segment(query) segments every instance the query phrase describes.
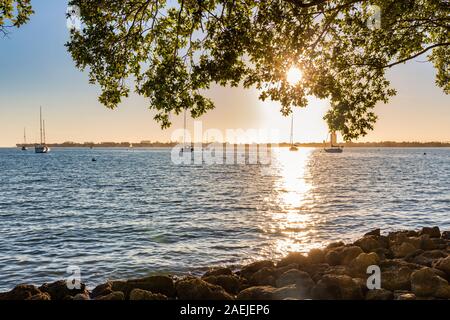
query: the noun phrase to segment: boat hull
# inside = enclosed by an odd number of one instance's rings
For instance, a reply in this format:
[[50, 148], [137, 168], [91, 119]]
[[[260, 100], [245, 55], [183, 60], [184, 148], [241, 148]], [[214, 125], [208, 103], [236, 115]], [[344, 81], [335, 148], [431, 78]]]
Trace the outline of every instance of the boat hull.
[[342, 153], [343, 151], [343, 149], [341, 148], [325, 148], [324, 151], [328, 153]]
[[35, 147], [35, 153], [40, 154], [48, 153], [50, 150], [50, 148], [46, 146], [40, 145]]

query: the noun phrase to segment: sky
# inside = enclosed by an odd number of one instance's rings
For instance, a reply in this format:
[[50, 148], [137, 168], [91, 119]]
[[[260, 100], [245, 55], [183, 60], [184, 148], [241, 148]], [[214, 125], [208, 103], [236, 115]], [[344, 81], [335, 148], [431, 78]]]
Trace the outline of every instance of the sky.
[[[43, 107], [48, 143], [71, 141], [78, 142], [167, 141], [180, 139], [179, 130], [183, 125], [183, 116], [173, 117], [173, 127], [163, 131], [153, 119], [155, 113], [148, 109], [149, 102], [135, 94], [124, 100], [116, 110], [109, 110], [98, 102], [99, 88], [88, 83], [88, 74], [77, 70], [64, 45], [69, 39], [65, 16], [67, 1], [33, 0], [34, 13], [29, 23], [11, 33], [8, 38], [0, 38], [0, 147], [10, 147], [22, 142], [24, 128], [26, 128], [28, 143], [37, 142], [39, 135], [39, 106]], [[406, 64], [395, 67], [388, 72], [388, 78], [398, 93], [387, 105], [379, 104], [375, 109], [379, 119], [373, 131], [359, 141], [450, 141], [450, 97], [434, 84], [435, 72], [431, 64], [422, 62], [426, 59], [422, 56]], [[258, 99], [259, 92], [255, 89], [213, 87], [207, 94], [215, 102], [216, 108], [197, 120], [201, 121], [203, 140], [212, 140], [213, 135], [205, 133], [209, 129], [217, 129], [226, 140], [228, 129], [254, 130], [251, 139], [258, 141], [268, 135], [274, 142], [289, 141], [291, 119], [282, 116], [279, 111], [280, 104], [269, 101], [263, 102]], [[329, 102], [312, 98], [307, 108], [294, 110], [294, 140], [298, 142], [321, 142], [327, 138], [327, 127], [323, 117], [329, 107]], [[188, 128], [193, 132], [194, 120], [188, 119]]]

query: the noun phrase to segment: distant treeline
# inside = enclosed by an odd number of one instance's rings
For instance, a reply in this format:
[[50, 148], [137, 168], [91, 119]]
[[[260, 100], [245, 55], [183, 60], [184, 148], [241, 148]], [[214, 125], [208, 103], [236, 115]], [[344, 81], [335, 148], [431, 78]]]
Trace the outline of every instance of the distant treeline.
[[[69, 148], [73, 147], [82, 148], [128, 148], [132, 147], [139, 148], [164, 148], [173, 147], [180, 143], [176, 142], [160, 142], [142, 141], [138, 143], [122, 142], [104, 142], [98, 143], [86, 142], [82, 143], [70, 142], [48, 144], [49, 147], [54, 147]], [[385, 141], [381, 142], [349, 142], [341, 144], [342, 146], [349, 147], [376, 148], [379, 147], [450, 147], [450, 142], [402, 142]], [[297, 146], [302, 147], [323, 147], [327, 144], [321, 143], [296, 143]], [[290, 143], [281, 143], [277, 146], [286, 147], [290, 147]], [[35, 144], [26, 144], [27, 147], [33, 147]], [[17, 144], [17, 147], [22, 147], [24, 144]], [[276, 143], [272, 145], [277, 147]]]

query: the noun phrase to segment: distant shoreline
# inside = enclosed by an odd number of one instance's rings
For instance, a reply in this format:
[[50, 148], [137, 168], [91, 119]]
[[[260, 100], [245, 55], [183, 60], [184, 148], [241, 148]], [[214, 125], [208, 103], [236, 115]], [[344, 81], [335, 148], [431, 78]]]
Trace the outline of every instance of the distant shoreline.
[[[124, 142], [119, 143], [109, 142], [105, 142], [103, 143], [60, 143], [48, 144], [49, 147], [54, 148], [172, 148], [180, 143], [145, 142], [136, 143]], [[355, 143], [351, 142], [347, 143], [342, 143], [341, 145], [347, 148], [450, 148], [450, 142], [397, 142], [385, 141], [383, 142], [373, 142]], [[329, 145], [322, 143], [296, 143], [295, 145], [299, 147], [307, 147], [322, 148]], [[288, 147], [291, 145], [285, 142], [277, 144], [269, 144], [269, 145], [281, 147]], [[25, 144], [25, 146], [32, 149], [36, 144]], [[21, 148], [24, 144], [16, 144], [16, 147]], [[209, 143], [202, 143], [206, 146]], [[250, 144], [244, 144], [247, 146]], [[264, 143], [259, 145], [265, 145]]]

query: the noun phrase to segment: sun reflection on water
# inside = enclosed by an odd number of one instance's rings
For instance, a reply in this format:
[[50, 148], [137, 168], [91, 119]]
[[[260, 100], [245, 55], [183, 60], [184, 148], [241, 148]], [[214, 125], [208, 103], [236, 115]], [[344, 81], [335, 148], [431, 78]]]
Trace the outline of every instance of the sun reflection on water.
[[303, 252], [311, 249], [310, 244], [305, 241], [309, 234], [313, 232], [314, 223], [311, 216], [306, 210], [311, 204], [310, 192], [312, 188], [312, 183], [309, 173], [309, 168], [311, 156], [314, 149], [310, 148], [302, 148], [296, 152], [292, 152], [287, 149], [281, 148], [275, 152], [272, 167], [275, 180], [273, 193], [270, 201], [276, 210], [272, 210], [272, 218], [271, 233], [281, 234], [284, 235], [275, 241], [271, 249], [273, 251], [272, 255], [276, 255], [283, 256], [290, 252]]

